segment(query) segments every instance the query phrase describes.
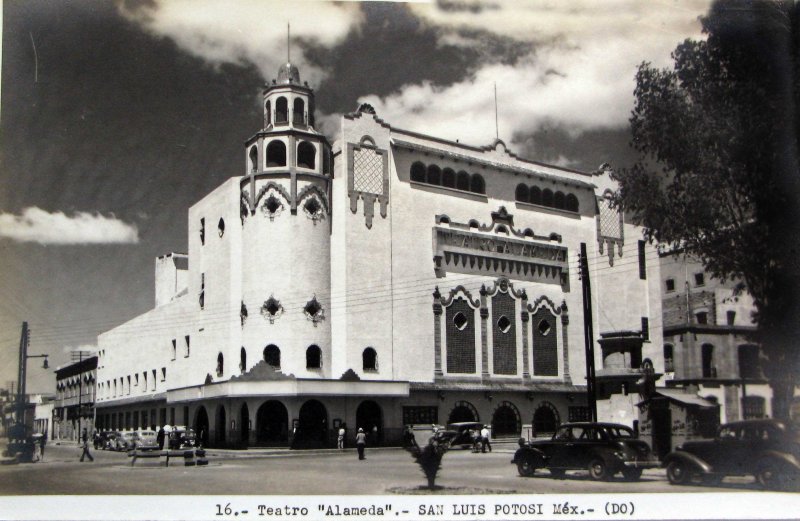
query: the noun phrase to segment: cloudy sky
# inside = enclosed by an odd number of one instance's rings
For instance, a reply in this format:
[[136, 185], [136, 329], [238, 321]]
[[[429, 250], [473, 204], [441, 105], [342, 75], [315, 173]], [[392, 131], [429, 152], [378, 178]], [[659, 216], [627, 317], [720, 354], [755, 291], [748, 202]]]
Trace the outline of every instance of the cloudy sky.
[[[316, 91], [319, 125], [334, 140], [337, 118], [366, 101], [391, 125], [477, 145], [488, 144], [495, 136], [494, 91], [497, 87], [499, 135], [521, 156], [589, 171], [606, 161], [618, 166], [631, 162], [628, 127], [636, 67], [642, 60], [667, 67], [671, 52], [685, 37], [700, 38], [698, 17], [710, 6], [706, 0], [485, 0], [443, 0], [439, 4], [379, 2], [145, 0], [137, 1], [3, 0], [0, 199], [0, 388], [16, 378], [20, 323], [28, 321], [32, 330], [30, 354], [50, 353], [52, 367], [68, 362], [72, 350], [93, 348], [99, 334], [152, 307], [154, 257], [170, 251], [186, 251], [186, 209], [230, 176], [240, 175], [244, 160], [243, 141], [261, 127], [260, 86], [272, 78], [287, 55], [286, 24], [291, 23], [291, 59]], [[28, 387], [32, 392], [53, 390], [54, 377], [32, 359]]]

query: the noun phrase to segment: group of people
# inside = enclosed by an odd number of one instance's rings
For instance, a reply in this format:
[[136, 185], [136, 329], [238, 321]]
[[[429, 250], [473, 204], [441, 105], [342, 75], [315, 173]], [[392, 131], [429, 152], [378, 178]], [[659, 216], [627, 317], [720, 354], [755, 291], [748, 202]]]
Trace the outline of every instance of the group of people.
[[471, 430], [470, 434], [473, 441], [473, 445], [472, 452], [476, 453], [479, 452], [485, 453], [488, 446], [489, 452], [493, 451], [490, 441], [490, 432], [487, 425], [484, 425], [480, 431], [475, 430]]
[[[365, 450], [368, 437], [363, 428], [359, 427], [356, 434], [355, 441], [359, 460], [365, 460]], [[337, 433], [337, 446], [339, 450], [344, 450], [347, 431], [346, 423], [341, 424]], [[370, 442], [374, 445], [378, 445], [379, 440], [378, 433], [378, 429], [377, 425], [374, 425], [371, 430], [371, 438]]]

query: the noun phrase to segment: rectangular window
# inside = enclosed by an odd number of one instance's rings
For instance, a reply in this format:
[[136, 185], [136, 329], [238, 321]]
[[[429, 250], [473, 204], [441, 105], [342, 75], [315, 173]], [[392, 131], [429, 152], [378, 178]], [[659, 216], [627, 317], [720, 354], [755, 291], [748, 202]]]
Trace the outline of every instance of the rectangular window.
[[200, 235], [201, 245], [205, 245], [205, 218], [201, 218], [200, 221]]
[[708, 323], [708, 316], [707, 312], [700, 312], [696, 313], [696, 318], [697, 324], [704, 325]]
[[185, 357], [189, 357], [190, 355], [190, 336], [186, 334], [185, 339]]
[[200, 309], [203, 310], [204, 308], [204, 304], [205, 300], [204, 296], [205, 282], [205, 274], [201, 272], [201, 284], [199, 297], [199, 301]]
[[649, 331], [649, 318], [647, 317], [641, 317], [641, 331], [642, 337], [644, 341], [648, 341], [650, 340]]
[[127, 394], [131, 394], [131, 378], [129, 375], [127, 378], [128, 387], [128, 391]]
[[732, 326], [733, 326], [735, 322], [736, 312], [737, 311], [729, 310], [726, 314], [727, 321], [727, 325]]
[[155, 391], [156, 389], [157, 373], [156, 369], [152, 370], [152, 390]]
[[176, 351], [177, 346], [176, 339], [172, 339], [172, 360], [175, 360], [176, 358]]
[[161, 380], [163, 383], [166, 379], [166, 369], [167, 368], [163, 367], [161, 369]]
[[438, 407], [434, 406], [403, 406], [403, 425], [418, 424], [434, 424], [438, 423]]
[[694, 274], [695, 284], [697, 286], [704, 286], [704, 273], [700, 272], [701, 273], [696, 273]]
[[639, 278], [645, 281], [646, 277], [646, 271], [645, 248], [645, 241], [639, 239], [638, 244], [638, 249], [639, 271]]
[[670, 278], [671, 279], [666, 279], [665, 284], [666, 288], [666, 292], [673, 292], [675, 289], [675, 280]]
[[134, 375], [134, 386], [137, 386], [138, 388], [139, 382], [139, 377], [138, 373]]
[[568, 406], [568, 421], [573, 422], [591, 421], [590, 414], [590, 409], [585, 406]]

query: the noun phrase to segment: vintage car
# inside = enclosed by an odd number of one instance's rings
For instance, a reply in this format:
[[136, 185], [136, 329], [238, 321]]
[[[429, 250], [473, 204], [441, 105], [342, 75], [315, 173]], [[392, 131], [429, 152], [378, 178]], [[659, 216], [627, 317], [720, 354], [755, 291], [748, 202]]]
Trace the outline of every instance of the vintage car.
[[157, 450], [161, 448], [157, 440], [157, 436], [156, 432], [149, 430], [138, 430], [133, 432], [132, 441], [130, 448], [137, 450]]
[[134, 448], [134, 431], [124, 431], [126, 432], [119, 433], [119, 436], [115, 440], [115, 445], [114, 450], [122, 451], [126, 450], [130, 450]]
[[196, 434], [193, 429], [180, 426], [176, 426], [168, 433], [168, 448], [174, 450], [186, 448], [191, 448], [197, 446]]
[[664, 464], [669, 482], [674, 485], [688, 484], [698, 478], [707, 484], [717, 484], [726, 476], [754, 475], [760, 484], [766, 488], [776, 490], [797, 490], [800, 486], [800, 430], [782, 421], [771, 419], [741, 421], [720, 425], [715, 439], [688, 441], [677, 447], [664, 458]]
[[459, 422], [447, 424], [446, 429], [436, 432], [436, 438], [439, 443], [445, 443], [451, 448], [457, 447], [464, 448], [472, 448], [475, 442], [474, 435], [477, 431], [478, 435], [483, 427], [482, 422]]
[[532, 476], [538, 468], [547, 468], [553, 477], [563, 477], [567, 470], [576, 469], [588, 469], [590, 477], [595, 480], [607, 480], [620, 471], [626, 480], [639, 480], [643, 469], [660, 467], [660, 463], [646, 442], [638, 439], [632, 429], [623, 425], [610, 423], [578, 422], [562, 424], [550, 439], [528, 441], [520, 440], [520, 447], [516, 452], [511, 463], [517, 465], [520, 476]]

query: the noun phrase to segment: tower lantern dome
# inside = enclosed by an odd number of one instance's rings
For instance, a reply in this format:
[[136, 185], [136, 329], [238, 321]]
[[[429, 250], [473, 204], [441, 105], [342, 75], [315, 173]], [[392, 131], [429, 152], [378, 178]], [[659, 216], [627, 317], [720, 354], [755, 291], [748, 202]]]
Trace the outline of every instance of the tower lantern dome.
[[278, 72], [277, 83], [280, 84], [300, 84], [300, 80], [299, 69], [288, 61], [280, 67]]

